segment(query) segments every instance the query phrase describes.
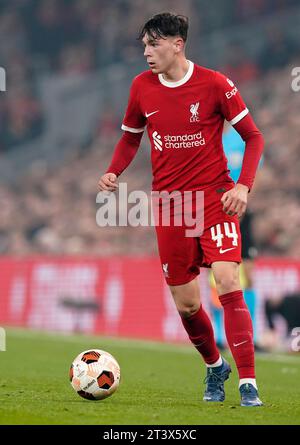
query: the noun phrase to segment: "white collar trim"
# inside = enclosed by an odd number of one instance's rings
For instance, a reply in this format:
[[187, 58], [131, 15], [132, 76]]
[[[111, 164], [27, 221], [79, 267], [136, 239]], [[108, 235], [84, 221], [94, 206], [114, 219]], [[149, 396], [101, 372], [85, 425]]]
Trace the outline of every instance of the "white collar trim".
[[193, 73], [194, 67], [194, 63], [188, 60], [189, 66], [188, 70], [184, 77], [180, 80], [175, 82], [170, 82], [164, 79], [163, 74], [158, 74], [159, 81], [165, 86], [170, 88], [174, 88], [182, 85], [186, 83], [191, 77]]

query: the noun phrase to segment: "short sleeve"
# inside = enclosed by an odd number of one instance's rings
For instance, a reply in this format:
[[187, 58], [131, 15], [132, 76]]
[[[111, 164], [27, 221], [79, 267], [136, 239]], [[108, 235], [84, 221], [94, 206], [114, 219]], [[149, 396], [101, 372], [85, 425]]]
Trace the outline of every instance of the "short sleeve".
[[130, 91], [128, 103], [126, 111], [121, 128], [126, 131], [134, 133], [138, 133], [143, 132], [146, 124], [146, 119], [141, 110], [140, 106], [139, 93], [138, 82], [136, 78], [135, 78], [132, 83]]
[[249, 111], [244, 102], [237, 88], [231, 80], [219, 72], [216, 72], [216, 78], [215, 76], [216, 86], [216, 91], [218, 107], [221, 113], [224, 117], [231, 125], [235, 125], [249, 113]]

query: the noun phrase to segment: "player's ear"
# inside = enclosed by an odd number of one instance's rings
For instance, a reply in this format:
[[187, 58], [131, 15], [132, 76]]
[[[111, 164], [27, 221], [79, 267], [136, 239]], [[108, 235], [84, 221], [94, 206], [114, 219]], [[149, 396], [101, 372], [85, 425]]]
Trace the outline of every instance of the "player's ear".
[[184, 42], [182, 38], [178, 37], [176, 37], [176, 39], [174, 41], [175, 52], [178, 53], [181, 51], [183, 51], [184, 47]]

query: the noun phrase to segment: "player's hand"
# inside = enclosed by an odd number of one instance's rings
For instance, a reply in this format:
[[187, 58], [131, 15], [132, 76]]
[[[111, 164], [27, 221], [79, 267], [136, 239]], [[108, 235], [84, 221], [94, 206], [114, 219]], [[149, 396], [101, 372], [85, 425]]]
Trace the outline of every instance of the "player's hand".
[[100, 191], [116, 191], [118, 187], [117, 178], [117, 176], [113, 173], [105, 173], [100, 179], [98, 183], [98, 187]]
[[238, 183], [235, 187], [224, 193], [221, 199], [223, 206], [223, 211], [227, 214], [231, 216], [237, 215], [240, 219], [246, 211], [248, 196], [248, 191], [249, 191], [248, 187], [242, 184]]

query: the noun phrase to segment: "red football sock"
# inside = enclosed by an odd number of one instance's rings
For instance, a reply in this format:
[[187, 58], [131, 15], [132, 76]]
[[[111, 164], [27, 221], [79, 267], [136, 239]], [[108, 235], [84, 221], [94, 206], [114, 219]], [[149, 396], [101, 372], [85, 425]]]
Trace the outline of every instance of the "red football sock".
[[191, 341], [203, 357], [205, 363], [210, 364], [214, 363], [219, 359], [220, 355], [215, 342], [213, 328], [210, 319], [201, 305], [198, 311], [189, 318], [185, 318], [181, 317], [184, 326], [188, 334]]
[[233, 292], [227, 293], [219, 297], [221, 303], [224, 309], [224, 322], [227, 341], [230, 348], [237, 367], [240, 379], [245, 378], [255, 378], [254, 350], [252, 322], [249, 311], [243, 297], [243, 293], [241, 289]]

